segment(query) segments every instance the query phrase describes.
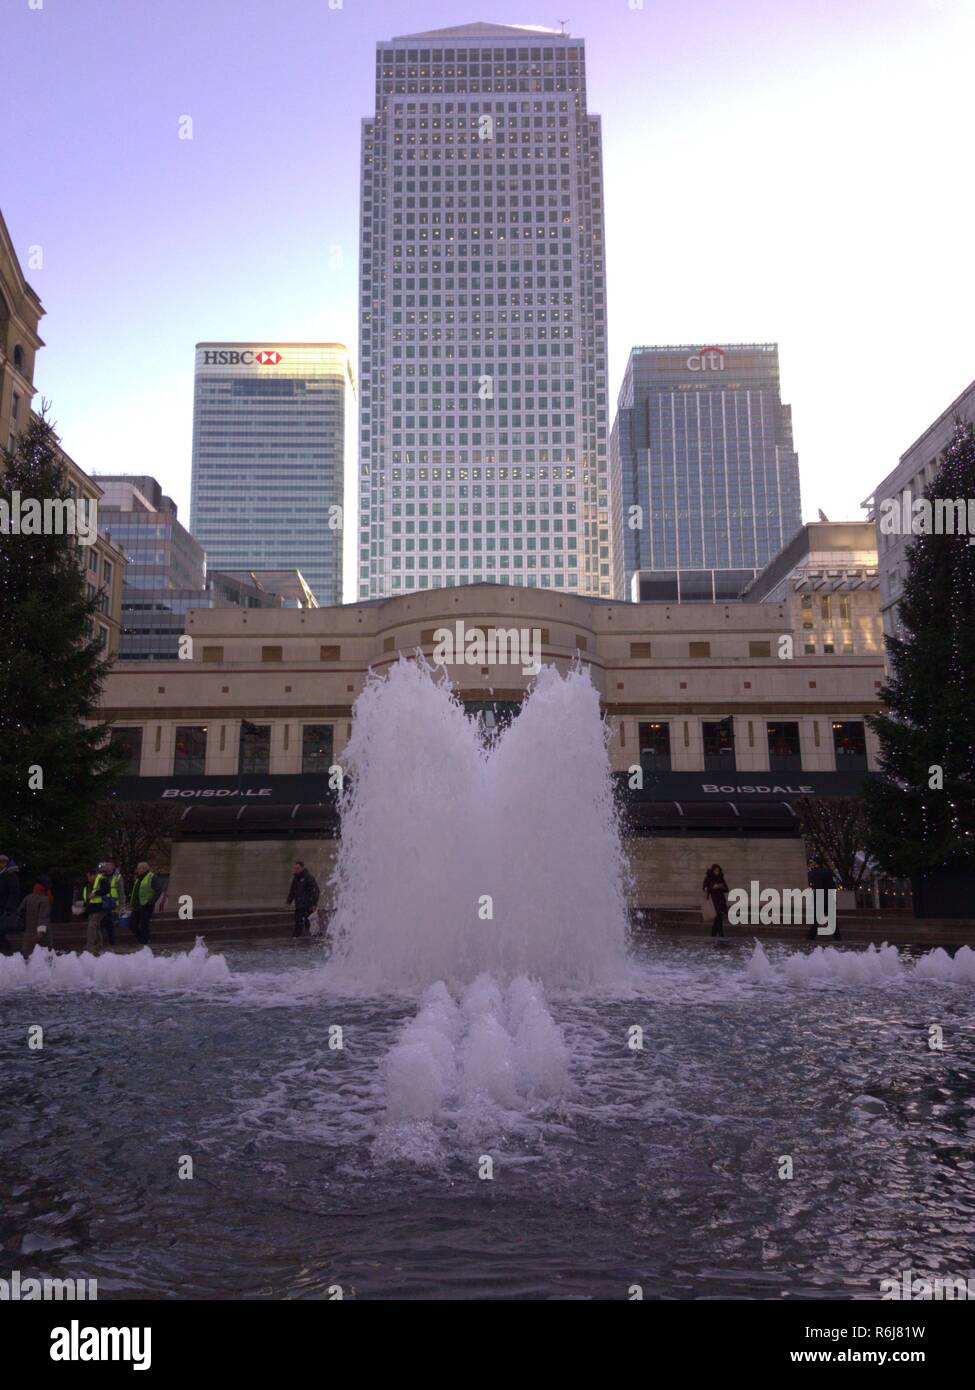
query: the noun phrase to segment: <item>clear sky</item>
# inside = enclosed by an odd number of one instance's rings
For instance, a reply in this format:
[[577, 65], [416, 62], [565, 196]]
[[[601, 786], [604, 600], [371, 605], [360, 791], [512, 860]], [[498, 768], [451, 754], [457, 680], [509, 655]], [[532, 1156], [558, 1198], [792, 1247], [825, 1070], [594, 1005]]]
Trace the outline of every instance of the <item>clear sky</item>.
[[[468, 5], [449, 0], [111, 0], [2, 0], [4, 158], [0, 203], [25, 270], [30, 247], [41, 247], [44, 267], [26, 271], [47, 309], [37, 379], [70, 452], [87, 471], [138, 471], [156, 475], [189, 521], [193, 345], [203, 339], [344, 341], [356, 351], [357, 210], [360, 119], [373, 109], [374, 42], [398, 34], [477, 20], [559, 26], [587, 41], [590, 109], [604, 118], [611, 401], [633, 343], [779, 341], [784, 399], [792, 403], [806, 517], [850, 518], [903, 451], [975, 376], [972, 324], [973, 203], [971, 90], [975, 41], [975, 0], [643, 0], [572, 0]], [[193, 140], [177, 138], [184, 115], [193, 117]]]

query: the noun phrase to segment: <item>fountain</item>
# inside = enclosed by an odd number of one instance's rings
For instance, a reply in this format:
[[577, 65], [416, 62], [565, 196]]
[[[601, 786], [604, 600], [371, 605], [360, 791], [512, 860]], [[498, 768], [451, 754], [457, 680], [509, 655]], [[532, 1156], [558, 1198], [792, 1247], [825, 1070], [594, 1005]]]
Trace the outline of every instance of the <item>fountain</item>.
[[551, 667], [543, 668], [520, 713], [495, 742], [487, 745], [446, 684], [424, 662], [400, 660], [385, 678], [373, 678], [357, 701], [355, 726], [343, 762], [352, 784], [342, 806], [342, 837], [335, 875], [332, 980], [365, 991], [417, 991], [438, 980], [460, 988], [486, 971], [502, 983], [527, 975], [551, 987], [585, 989], [606, 985], [626, 972], [625, 860], [617, 825], [599, 698], [586, 669], [575, 666], [564, 677]]
[[[10, 1077], [0, 1102], [6, 1184], [0, 1235], [27, 1276], [75, 1270], [129, 1296], [255, 1296], [514, 1297], [644, 1297], [873, 1298], [906, 1264], [918, 1270], [966, 1269], [975, 1210], [969, 1171], [975, 1074], [969, 1046], [975, 953], [934, 951], [915, 960], [889, 946], [862, 950], [661, 941], [627, 951], [626, 866], [614, 810], [604, 725], [588, 671], [542, 669], [515, 721], [487, 745], [442, 676], [419, 661], [401, 661], [362, 691], [347, 752], [331, 954], [304, 944], [180, 952], [0, 958]], [[203, 1182], [178, 1182], [178, 1162], [190, 1155]], [[781, 1155], [795, 1156], [797, 1181], [781, 1181]]]

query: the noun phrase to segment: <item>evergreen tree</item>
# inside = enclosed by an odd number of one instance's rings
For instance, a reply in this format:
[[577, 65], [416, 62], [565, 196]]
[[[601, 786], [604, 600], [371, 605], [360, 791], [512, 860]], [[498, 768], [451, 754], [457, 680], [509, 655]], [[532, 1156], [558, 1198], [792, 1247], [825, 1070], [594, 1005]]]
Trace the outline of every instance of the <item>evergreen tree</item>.
[[[907, 549], [908, 570], [900, 603], [901, 636], [887, 640], [891, 676], [881, 692], [886, 712], [867, 717], [881, 744], [881, 769], [889, 780], [871, 783], [866, 793], [869, 847], [884, 870], [907, 878], [938, 868], [964, 872], [975, 870], [975, 547], [969, 534], [920, 533]], [[924, 494], [928, 502], [975, 499], [975, 427], [958, 422], [936, 479]], [[915, 500], [919, 525], [924, 525], [923, 510]]]
[[59, 879], [75, 875], [98, 856], [92, 810], [116, 772], [119, 757], [108, 747], [108, 725], [96, 721], [100, 686], [110, 664], [93, 633], [97, 598], [87, 596], [85, 563], [89, 552], [70, 534], [17, 534], [11, 518], [25, 515], [25, 502], [70, 498], [70, 493], [56, 435], [46, 419], [34, 416], [12, 451], [3, 450], [0, 483], [0, 513], [5, 521], [0, 538], [0, 849], [34, 875], [46, 872]]

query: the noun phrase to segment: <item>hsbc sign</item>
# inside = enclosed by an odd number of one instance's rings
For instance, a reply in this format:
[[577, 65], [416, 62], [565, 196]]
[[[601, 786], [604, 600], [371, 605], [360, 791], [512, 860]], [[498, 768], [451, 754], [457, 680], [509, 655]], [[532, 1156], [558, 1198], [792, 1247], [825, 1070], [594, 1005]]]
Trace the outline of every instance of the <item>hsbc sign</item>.
[[279, 351], [266, 349], [252, 350], [253, 349], [235, 350], [220, 349], [222, 350], [205, 350], [203, 354], [203, 365], [276, 365], [281, 362], [282, 356]]

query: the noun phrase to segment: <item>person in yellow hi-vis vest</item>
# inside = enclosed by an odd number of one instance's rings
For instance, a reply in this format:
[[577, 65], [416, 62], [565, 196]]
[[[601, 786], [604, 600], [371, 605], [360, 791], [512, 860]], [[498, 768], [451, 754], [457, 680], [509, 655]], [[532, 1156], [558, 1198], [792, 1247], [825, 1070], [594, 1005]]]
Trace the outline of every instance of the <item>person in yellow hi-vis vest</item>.
[[102, 944], [115, 945], [115, 927], [124, 897], [124, 881], [112, 860], [107, 860], [99, 865], [98, 871], [88, 893], [86, 908], [87, 922], [86, 949], [95, 952]]
[[137, 865], [130, 901], [129, 927], [139, 943], [146, 946], [150, 945], [150, 925], [155, 906], [161, 895], [163, 885], [145, 860]]
[[83, 894], [84, 910], [87, 924], [86, 937], [86, 950], [96, 954], [103, 944], [103, 926], [106, 915], [110, 910], [105, 903], [109, 898], [109, 879], [106, 873], [106, 865], [101, 863]]

